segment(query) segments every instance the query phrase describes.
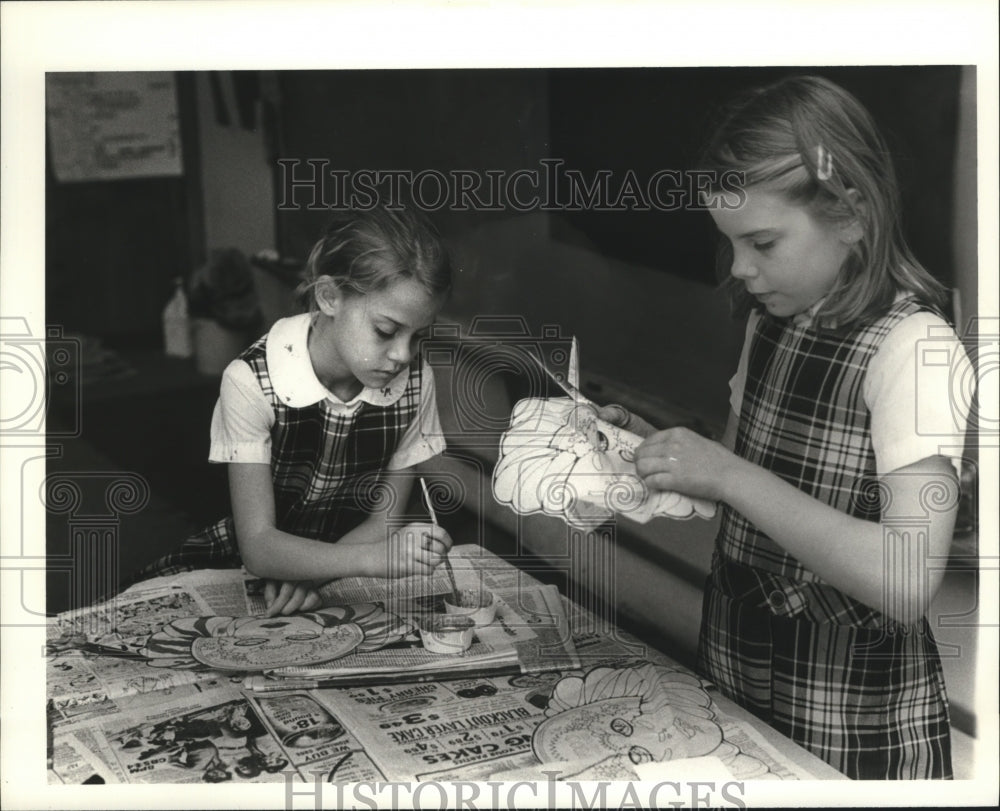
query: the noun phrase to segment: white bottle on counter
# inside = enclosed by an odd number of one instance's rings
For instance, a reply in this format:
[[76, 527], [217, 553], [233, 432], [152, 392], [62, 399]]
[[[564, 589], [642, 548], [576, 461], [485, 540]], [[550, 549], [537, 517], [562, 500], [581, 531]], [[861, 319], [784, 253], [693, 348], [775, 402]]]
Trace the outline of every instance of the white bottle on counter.
[[164, 343], [166, 356], [190, 358], [193, 354], [191, 326], [186, 295], [184, 290], [183, 279], [175, 278], [175, 292], [163, 310]]

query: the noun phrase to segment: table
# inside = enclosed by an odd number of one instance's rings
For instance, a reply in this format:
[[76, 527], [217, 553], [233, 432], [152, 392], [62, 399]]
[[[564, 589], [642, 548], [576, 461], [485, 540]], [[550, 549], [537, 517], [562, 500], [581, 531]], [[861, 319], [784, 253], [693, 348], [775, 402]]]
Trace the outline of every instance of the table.
[[[111, 604], [61, 616], [50, 623], [48, 667], [51, 782], [198, 783], [262, 782], [352, 784], [530, 781], [558, 784], [587, 780], [709, 780], [720, 787], [751, 779], [841, 779], [836, 771], [738, 707], [674, 661], [606, 623], [479, 546], [457, 546], [451, 554], [460, 586], [475, 581], [495, 594], [503, 609], [498, 627], [479, 632], [478, 645], [507, 635], [517, 639], [517, 653], [534, 650], [532, 672], [464, 673], [455, 677], [419, 676], [419, 648], [396, 654], [405, 640], [382, 621], [380, 638], [358, 616], [370, 616], [371, 595], [386, 594], [382, 606], [398, 606], [400, 596], [441, 592], [440, 580], [411, 577], [408, 581], [342, 580], [324, 588], [325, 601], [352, 602], [374, 657], [410, 656], [407, 672], [384, 684], [369, 676], [365, 685], [327, 687], [302, 684], [268, 692], [250, 691], [246, 673], [206, 670], [192, 655], [194, 637], [248, 641], [232, 628], [268, 625], [243, 617], [262, 608], [255, 581], [239, 570], [193, 572], [136, 585]], [[551, 629], [570, 629], [575, 668], [548, 672], [537, 655], [552, 642]], [[313, 613], [287, 624], [299, 640]]]

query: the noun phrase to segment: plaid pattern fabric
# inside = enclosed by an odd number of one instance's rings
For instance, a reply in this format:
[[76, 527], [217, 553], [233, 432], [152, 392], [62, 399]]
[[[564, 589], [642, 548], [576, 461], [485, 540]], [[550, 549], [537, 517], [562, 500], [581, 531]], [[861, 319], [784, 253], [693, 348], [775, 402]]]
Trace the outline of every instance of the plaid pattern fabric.
[[[276, 526], [283, 531], [309, 539], [333, 542], [362, 522], [385, 498], [377, 483], [409, 424], [417, 416], [422, 380], [420, 359], [412, 362], [408, 384], [399, 400], [385, 408], [362, 402], [359, 407], [347, 413], [334, 413], [325, 400], [299, 409], [285, 405], [273, 390], [267, 370], [265, 335], [240, 356], [253, 370], [276, 415], [272, 433], [271, 465], [274, 488]], [[177, 551], [168, 554], [141, 570], [133, 581], [202, 568], [237, 567], [241, 565], [233, 520], [229, 515], [187, 540]]]
[[[697, 667], [712, 679], [721, 692], [852, 779], [951, 779], [950, 723], [943, 674], [936, 644], [926, 619], [909, 628], [875, 624], [876, 612], [823, 584], [807, 583], [716, 559], [705, 592]], [[828, 605], [836, 606], [842, 615], [830, 622], [823, 619]], [[852, 615], [860, 619], [859, 625], [844, 624]]]
[[[736, 454], [772, 472], [814, 498], [852, 516], [878, 522], [881, 510], [874, 452], [870, 436], [870, 415], [864, 402], [862, 389], [868, 364], [883, 339], [900, 320], [923, 308], [912, 299], [903, 299], [874, 323], [846, 335], [829, 335], [767, 317], [762, 319], [752, 340], [735, 450]], [[736, 511], [725, 508], [719, 537], [724, 558], [805, 581], [818, 578]]]
[[[937, 647], [926, 619], [905, 627], [825, 583], [739, 514], [726, 506], [706, 587], [698, 657], [699, 668], [728, 696], [848, 776], [863, 779], [923, 779], [951, 777], [950, 728], [944, 682]], [[870, 416], [863, 400], [863, 384], [869, 361], [885, 336], [903, 317], [922, 309], [914, 300], [905, 298], [874, 323], [845, 335], [819, 334], [809, 328], [764, 317], [752, 339], [735, 452], [769, 470], [815, 498], [853, 516], [877, 522], [881, 514], [874, 453], [870, 438]]]

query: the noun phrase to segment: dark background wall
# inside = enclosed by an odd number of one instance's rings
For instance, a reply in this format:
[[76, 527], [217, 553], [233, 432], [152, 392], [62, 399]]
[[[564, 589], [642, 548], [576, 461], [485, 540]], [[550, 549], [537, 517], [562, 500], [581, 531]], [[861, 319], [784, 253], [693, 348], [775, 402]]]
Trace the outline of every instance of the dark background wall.
[[[902, 186], [907, 234], [918, 257], [948, 284], [952, 276], [951, 211], [960, 68], [945, 66], [922, 67], [808, 68], [691, 68], [526, 70], [282, 72], [281, 157], [302, 160], [328, 158], [332, 167], [353, 172], [366, 168], [504, 170], [539, 170], [543, 159], [560, 159], [592, 180], [599, 171], [611, 171], [613, 192], [630, 169], [643, 184], [657, 169], [692, 169], [717, 106], [739, 90], [793, 73], [812, 72], [829, 77], [855, 94], [872, 111], [893, 152]], [[713, 227], [702, 211], [573, 211], [560, 207], [570, 228], [554, 227], [554, 237], [571, 240], [578, 230], [603, 254], [713, 284]], [[299, 210], [278, 212], [283, 250], [304, 252], [322, 226], [323, 212], [305, 210], [306, 198]], [[497, 212], [455, 212], [445, 208], [434, 215], [449, 233], [500, 216]]]
[[[918, 258], [947, 284], [952, 278], [951, 212], [960, 67], [934, 67], [792, 68], [586, 69], [548, 72], [552, 153], [587, 173], [610, 167], [618, 177], [631, 168], [642, 178], [661, 168], [692, 169], [718, 104], [745, 88], [803, 72], [825, 76], [851, 91], [872, 113], [890, 146], [901, 181], [907, 235]], [[701, 211], [657, 212], [612, 212], [582, 211], [569, 215], [573, 224], [588, 235], [599, 250], [624, 259], [712, 283], [714, 229], [708, 217]]]
[[[365, 169], [462, 170], [511, 172], [539, 167], [539, 161], [550, 154], [549, 134], [548, 72], [543, 70], [483, 70], [452, 70], [288, 71], [279, 73], [281, 100], [278, 143], [275, 156], [290, 160], [329, 159], [331, 168], [353, 172]], [[308, 210], [309, 194], [298, 194], [299, 209], [278, 212], [280, 248], [287, 253], [302, 255], [315, 241], [327, 217], [323, 211]], [[508, 211], [461, 212], [446, 206], [432, 214], [443, 232], [452, 234], [512, 214]], [[428, 197], [435, 191], [428, 185]]]
[[[277, 73], [278, 100], [273, 121], [261, 120], [269, 161], [281, 194], [276, 159], [326, 159], [336, 169], [493, 170], [509, 174], [519, 169], [538, 170], [542, 160], [556, 158], [587, 176], [606, 169], [618, 180], [630, 169], [642, 180], [660, 168], [690, 169], [715, 106], [741, 88], [805, 70], [826, 75], [853, 91], [871, 110], [893, 149], [903, 191], [906, 232], [918, 257], [948, 285], [953, 280], [952, 206], [960, 68], [948, 66], [910, 67], [772, 68], [287, 71]], [[174, 276], [188, 272], [205, 257], [193, 74], [178, 74], [178, 95], [184, 144], [185, 175], [175, 178], [88, 183], [57, 183], [49, 176], [46, 192], [46, 301], [48, 322], [99, 336], [158, 341], [160, 312]], [[559, 210], [543, 220], [546, 235], [618, 260], [709, 284], [713, 283], [713, 228], [703, 212]], [[275, 211], [277, 246], [284, 254], [303, 256], [322, 228], [326, 213], [300, 205], [295, 210]], [[433, 215], [445, 234], [454, 239], [518, 211], [452, 211], [447, 206]], [[502, 297], [516, 307], [521, 297], [512, 289]], [[629, 307], [628, 297], [614, 303]]]

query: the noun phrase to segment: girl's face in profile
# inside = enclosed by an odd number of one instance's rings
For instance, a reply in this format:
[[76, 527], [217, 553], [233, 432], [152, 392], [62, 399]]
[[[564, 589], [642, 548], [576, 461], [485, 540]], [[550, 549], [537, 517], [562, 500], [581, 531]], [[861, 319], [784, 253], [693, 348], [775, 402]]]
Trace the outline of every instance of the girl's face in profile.
[[358, 384], [376, 389], [385, 387], [408, 366], [416, 350], [419, 338], [432, 325], [443, 302], [443, 298], [432, 296], [418, 281], [402, 278], [390, 283], [384, 288], [361, 295], [352, 295], [333, 290], [327, 298], [319, 298], [320, 314], [309, 337], [309, 351], [317, 377], [329, 390], [346, 400], [345, 394], [352, 396], [360, 391]]
[[806, 311], [830, 291], [857, 237], [856, 226], [824, 221], [816, 217], [807, 207], [787, 201], [782, 194], [750, 186], [744, 205], [736, 210], [717, 208], [710, 211], [717, 228], [730, 241], [733, 251], [732, 275], [744, 283], [748, 291], [774, 316], [789, 317]]

